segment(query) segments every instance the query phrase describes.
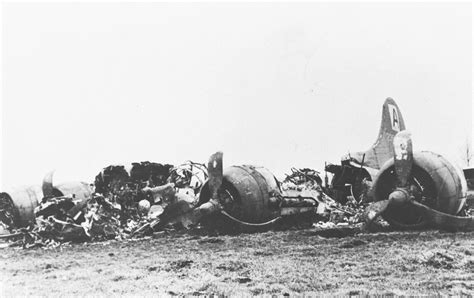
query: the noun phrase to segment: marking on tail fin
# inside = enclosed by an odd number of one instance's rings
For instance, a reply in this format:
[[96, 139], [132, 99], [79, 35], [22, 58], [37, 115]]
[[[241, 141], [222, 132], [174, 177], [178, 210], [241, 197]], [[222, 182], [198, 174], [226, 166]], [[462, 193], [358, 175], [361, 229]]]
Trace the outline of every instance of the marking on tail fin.
[[400, 130], [400, 118], [397, 111], [397, 107], [391, 104], [388, 104], [389, 112], [391, 120], [391, 123], [392, 129], [399, 132]]
[[364, 166], [376, 169], [380, 169], [383, 164], [388, 160], [393, 158], [394, 154], [393, 141], [395, 135], [405, 129], [404, 120], [402, 114], [394, 100], [391, 98], [387, 98], [383, 104], [381, 125], [378, 136], [374, 144], [366, 151], [353, 153], [353, 158], [350, 158], [361, 164], [362, 162], [362, 157], [364, 153], [366, 154]]

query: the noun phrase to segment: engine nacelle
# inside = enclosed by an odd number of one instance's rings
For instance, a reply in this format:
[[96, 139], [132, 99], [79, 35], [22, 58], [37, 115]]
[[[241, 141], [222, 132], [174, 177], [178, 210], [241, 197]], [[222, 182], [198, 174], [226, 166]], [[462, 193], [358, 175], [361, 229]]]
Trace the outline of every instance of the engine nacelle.
[[[467, 185], [463, 174], [461, 170], [455, 167], [440, 155], [427, 151], [422, 151], [413, 153], [414, 162], [409, 183], [416, 200], [434, 209], [447, 214], [456, 215], [461, 209], [465, 202], [467, 195]], [[408, 227], [413, 228], [425, 226], [426, 222], [418, 211], [410, 205], [393, 206], [383, 214], [384, 219], [395, 226], [404, 228]], [[394, 167], [394, 160], [392, 159], [384, 164], [375, 178], [371, 192], [375, 201], [386, 200], [390, 194], [396, 187], [396, 179]]]
[[[226, 168], [223, 172], [223, 181], [221, 191], [221, 195], [227, 196], [222, 205], [224, 210], [233, 217], [244, 222], [257, 224], [267, 222], [274, 219], [280, 215], [279, 200], [272, 195], [280, 193], [279, 185], [276, 179], [270, 171], [263, 167], [244, 165], [242, 166], [233, 166]], [[207, 181], [202, 188], [199, 199], [199, 206], [210, 200], [210, 193]]]

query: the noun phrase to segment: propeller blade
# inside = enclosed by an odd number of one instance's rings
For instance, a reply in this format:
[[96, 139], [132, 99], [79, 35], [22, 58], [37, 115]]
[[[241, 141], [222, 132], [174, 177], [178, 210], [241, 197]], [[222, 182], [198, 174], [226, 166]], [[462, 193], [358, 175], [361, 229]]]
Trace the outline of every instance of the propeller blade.
[[412, 204], [423, 213], [423, 217], [434, 226], [449, 230], [458, 231], [474, 231], [474, 217], [464, 217], [456, 216], [440, 212], [429, 207], [416, 201], [412, 200], [411, 203]]
[[217, 199], [218, 192], [222, 184], [223, 176], [223, 153], [219, 151], [215, 153], [209, 158], [208, 167], [208, 172], [209, 178], [208, 183], [211, 196], [211, 199]]
[[221, 209], [220, 204], [215, 201], [211, 199], [209, 202], [207, 202], [196, 208], [193, 208], [192, 204], [183, 201], [179, 201], [173, 204], [168, 205], [165, 209], [163, 213], [159, 217], [159, 223], [153, 226], [162, 227], [171, 222], [181, 222], [184, 228], [188, 228], [189, 226], [197, 224], [203, 217], [209, 215], [218, 211]]
[[174, 220], [180, 216], [189, 212], [192, 211], [192, 204], [188, 202], [182, 200], [178, 200], [178, 201], [171, 203], [164, 208], [163, 213], [159, 216], [160, 220], [163, 223], [167, 222], [166, 223], [170, 222]]
[[408, 179], [410, 175], [412, 169], [413, 161], [413, 150], [412, 146], [411, 133], [405, 130], [400, 132], [396, 134], [393, 141], [394, 153], [394, 164], [397, 180], [397, 187], [402, 188], [408, 186]]
[[404, 204], [410, 201], [410, 193], [406, 190], [402, 188], [398, 188], [390, 194], [387, 200], [378, 201], [373, 203], [366, 208], [363, 215], [367, 226], [369, 226], [373, 221], [390, 207], [390, 206]]
[[53, 197], [53, 193], [54, 189], [52, 180], [53, 178], [54, 170], [49, 172], [44, 176], [42, 186], [43, 197], [46, 198], [48, 198]]
[[363, 218], [365, 219], [366, 226], [370, 226], [371, 223], [379, 216], [390, 206], [391, 202], [390, 200], [381, 200], [383, 201], [378, 201], [371, 204], [364, 210]]

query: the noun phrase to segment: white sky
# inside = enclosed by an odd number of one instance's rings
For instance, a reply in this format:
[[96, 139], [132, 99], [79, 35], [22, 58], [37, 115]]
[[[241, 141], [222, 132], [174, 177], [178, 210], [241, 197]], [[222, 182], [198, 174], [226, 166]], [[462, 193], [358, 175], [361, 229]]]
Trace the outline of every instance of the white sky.
[[365, 150], [374, 142], [379, 128], [382, 104], [386, 97], [393, 97], [400, 106], [408, 129], [412, 130], [415, 149], [428, 149], [459, 161], [461, 147], [472, 133], [472, 9], [470, 3], [398, 3], [179, 3], [63, 3], [4, 3], [2, 21], [2, 136], [1, 183], [5, 186], [40, 183], [45, 172], [55, 168], [57, 180], [92, 180], [105, 165], [145, 160], [177, 164], [189, 159], [204, 162], [215, 150], [224, 150], [224, 165], [248, 163], [266, 166], [278, 176], [289, 171], [290, 166], [324, 169], [324, 161], [338, 162], [348, 151]]

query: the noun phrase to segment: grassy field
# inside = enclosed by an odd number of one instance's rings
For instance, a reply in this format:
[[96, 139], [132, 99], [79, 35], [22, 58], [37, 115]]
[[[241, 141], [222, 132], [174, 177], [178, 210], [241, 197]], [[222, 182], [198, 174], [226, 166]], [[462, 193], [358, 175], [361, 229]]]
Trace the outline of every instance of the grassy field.
[[219, 294], [240, 296], [244, 295], [373, 294], [393, 295], [474, 294], [474, 233], [444, 233], [436, 231], [410, 232], [393, 232], [359, 235], [341, 238], [324, 238], [318, 235], [314, 229], [307, 229], [212, 237], [190, 232], [183, 233], [157, 234], [150, 238], [133, 241], [113, 241], [98, 243], [72, 244], [49, 250], [39, 249], [26, 250], [10, 248], [2, 249], [1, 273], [2, 272], [1, 296], [11, 296], [38, 295], [42, 296], [117, 295], [190, 295]]

